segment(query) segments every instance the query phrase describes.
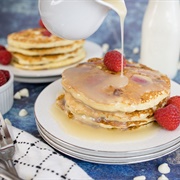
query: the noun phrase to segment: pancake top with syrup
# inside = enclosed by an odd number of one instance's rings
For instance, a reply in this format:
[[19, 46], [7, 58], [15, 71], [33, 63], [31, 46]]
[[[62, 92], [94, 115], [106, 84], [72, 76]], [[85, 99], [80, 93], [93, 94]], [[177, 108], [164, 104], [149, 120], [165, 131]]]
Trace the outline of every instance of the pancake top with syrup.
[[165, 98], [169, 97], [170, 93], [170, 82], [169, 78], [165, 75], [157, 71], [151, 69], [141, 64], [136, 63], [127, 61], [127, 65], [124, 69], [124, 74], [128, 79], [129, 81], [127, 85], [121, 88], [118, 88], [112, 85], [116, 80], [118, 83], [118, 78], [120, 77], [120, 73], [116, 73], [108, 70], [104, 65], [103, 60], [99, 58], [94, 58], [85, 63], [82, 63], [76, 66], [65, 70], [62, 75], [62, 84], [63, 88], [71, 94], [75, 98], [83, 102], [89, 106], [99, 110], [116, 112], [114, 111], [132, 112], [136, 110], [142, 110], [154, 107], [156, 105]]

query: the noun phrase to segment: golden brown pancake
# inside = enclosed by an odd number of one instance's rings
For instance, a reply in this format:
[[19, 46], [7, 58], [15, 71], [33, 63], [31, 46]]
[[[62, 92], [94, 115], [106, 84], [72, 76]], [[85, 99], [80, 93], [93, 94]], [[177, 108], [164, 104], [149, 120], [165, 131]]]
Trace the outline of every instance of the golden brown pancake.
[[84, 44], [84, 40], [80, 40], [78, 41], [74, 41], [74, 43], [69, 45], [63, 46], [54, 47], [48, 48], [38, 48], [34, 49], [36, 48], [30, 49], [24, 49], [11, 46], [8, 46], [7, 49], [11, 52], [20, 53], [24, 55], [31, 56], [37, 56], [50, 55], [59, 54], [63, 54], [67, 53], [72, 52], [79, 48], [82, 48]]
[[124, 74], [128, 79], [128, 84], [125, 86], [120, 88], [114, 85], [113, 81], [118, 82], [118, 78], [120, 78], [120, 73], [116, 73], [108, 70], [104, 65], [102, 59], [98, 58], [94, 58], [85, 63], [82, 63], [74, 67], [66, 69], [62, 74], [62, 86], [64, 90], [64, 94], [57, 99], [57, 104], [67, 115], [73, 119], [81, 121], [81, 122], [106, 128], [115, 128], [122, 129], [135, 128], [149, 123], [154, 121], [153, 115], [155, 110], [165, 105], [170, 93], [170, 81], [167, 76], [144, 65], [127, 61], [127, 65], [124, 69]]
[[72, 40], [68, 40], [60, 38], [52, 34], [50, 35], [52, 36], [47, 36], [43, 35], [43, 32], [47, 30], [43, 28], [30, 28], [32, 29], [27, 29], [17, 32], [12, 33], [8, 35], [7, 39], [8, 45], [13, 47], [25, 49], [44, 48], [50, 48], [54, 47], [63, 46], [69, 45], [74, 43], [74, 41]]
[[72, 52], [65, 54], [46, 55], [44, 56], [28, 56], [17, 53], [13, 53], [13, 58], [12, 65], [16, 67], [21, 69], [32, 70], [36, 70], [51, 69], [58, 68], [66, 66], [71, 65], [80, 61], [84, 59], [86, 55], [85, 49], [81, 48], [79, 49], [78, 49], [73, 52]]
[[77, 41], [63, 39], [56, 36], [52, 34], [46, 35], [43, 33], [48, 31], [43, 28], [32, 28], [13, 33], [8, 35], [7, 42], [8, 40], [8, 45], [7, 49], [12, 53], [13, 57], [11, 64], [16, 67], [21, 69], [32, 70], [40, 70], [47, 69], [58, 68], [70, 65], [79, 62], [85, 58], [86, 53], [84, 47], [85, 40], [75, 40]]

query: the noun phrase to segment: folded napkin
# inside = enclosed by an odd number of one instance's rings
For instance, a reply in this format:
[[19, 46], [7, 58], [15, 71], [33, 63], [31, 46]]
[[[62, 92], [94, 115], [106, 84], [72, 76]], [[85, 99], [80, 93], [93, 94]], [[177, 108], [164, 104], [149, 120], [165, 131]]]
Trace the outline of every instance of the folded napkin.
[[92, 179], [87, 175], [85, 171], [84, 171], [74, 162], [64, 157], [59, 153], [45, 143], [39, 139], [24, 131], [16, 128], [12, 126], [8, 125], [8, 128], [12, 137], [13, 138], [16, 150], [13, 160], [14, 160], [15, 167], [18, 173], [18, 174], [21, 178], [26, 180], [31, 179], [43, 179], [43, 180], [47, 179], [51, 179], [56, 180], [54, 179], [67, 180], [83, 180]]

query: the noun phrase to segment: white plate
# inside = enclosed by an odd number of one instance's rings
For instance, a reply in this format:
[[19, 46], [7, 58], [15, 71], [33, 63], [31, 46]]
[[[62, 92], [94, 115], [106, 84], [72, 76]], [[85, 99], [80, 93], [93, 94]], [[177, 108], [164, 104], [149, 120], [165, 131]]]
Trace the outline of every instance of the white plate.
[[180, 142], [177, 143], [163, 150], [154, 152], [155, 153], [151, 153], [144, 155], [139, 154], [139, 156], [136, 155], [132, 157], [126, 157], [122, 156], [116, 157], [110, 157], [106, 155], [102, 156], [98, 156], [94, 154], [90, 155], [83, 152], [76, 151], [75, 149], [71, 148], [64, 147], [62, 144], [59, 144], [55, 142], [47, 136], [37, 124], [37, 125], [39, 132], [45, 141], [53, 147], [63, 153], [72, 157], [86, 161], [95, 163], [108, 164], [130, 164], [152, 160], [166, 155], [178, 149], [180, 145]]
[[96, 151], [85, 148], [80, 147], [76, 146], [75, 146], [53, 136], [42, 127], [39, 123], [37, 119], [36, 120], [35, 118], [38, 129], [48, 138], [51, 139], [54, 143], [58, 144], [67, 149], [73, 149], [73, 151], [76, 151], [82, 154], [91, 155], [99, 157], [103, 157], [105, 156], [111, 158], [121, 158], [119, 157], [127, 158], [143, 156], [148, 156], [151, 154], [157, 153], [169, 148], [170, 147], [172, 147], [178, 143], [180, 143], [180, 138], [177, 138], [170, 142], [163, 145], [157, 146], [153, 148], [141, 150], [142, 151], [135, 151], [137, 150], [131, 151], [121, 151], [117, 152], [105, 151]]
[[[164, 128], [159, 128], [157, 132], [153, 136], [143, 140], [140, 140], [136, 141], [136, 140], [125, 142], [111, 142], [105, 141], [101, 142], [97, 141], [85, 140], [71, 135], [66, 132], [63, 127], [62, 127], [56, 122], [51, 113], [51, 108], [55, 101], [57, 96], [62, 90], [61, 84], [60, 80], [58, 80], [52, 83], [43, 90], [38, 97], [35, 103], [35, 115], [38, 122], [47, 132], [59, 140], [71, 145], [75, 146], [79, 148], [86, 149], [89, 151], [99, 152], [104, 154], [105, 153], [119, 153], [126, 153], [137, 152], [141, 153], [143, 151], [148, 151], [167, 144], [177, 140], [180, 139], [180, 125], [176, 130], [172, 131], [168, 131], [163, 129]], [[180, 95], [180, 86], [176, 83], [172, 81], [171, 82], [172, 87], [171, 91], [171, 95]], [[46, 104], [46, 106], [43, 105]]]
[[91, 157], [92, 156], [98, 158], [102, 158], [115, 159], [117, 158], [123, 160], [129, 161], [141, 158], [151, 157], [156, 154], [163, 154], [168, 151], [176, 148], [177, 150], [178, 143], [180, 146], [180, 139], [174, 143], [163, 149], [154, 148], [154, 151], [150, 151], [150, 152], [144, 154], [139, 151], [139, 153], [131, 154], [129, 153], [125, 154], [120, 152], [120, 153], [109, 154], [107, 153], [97, 153], [94, 151], [89, 151], [88, 153], [87, 149], [81, 149], [74, 146], [69, 146], [66, 144], [60, 141], [57, 141], [45, 131], [44, 130], [36, 120], [36, 122], [37, 126], [40, 133], [48, 140], [54, 142], [52, 143], [57, 145], [55, 146], [60, 146], [68, 150], [70, 150], [76, 153], [77, 153]]
[[27, 77], [19, 77], [15, 76], [14, 79], [14, 81], [18, 82], [22, 82], [25, 83], [23, 82], [28, 83], [48, 83], [52, 82], [61, 78], [61, 76], [56, 76], [44, 77], [40, 78], [40, 77], [35, 78]]
[[[47, 70], [39, 70], [37, 71], [25, 70], [17, 68], [11, 65], [5, 65], [7, 66], [0, 65], [0, 69], [2, 67], [11, 71], [14, 75], [15, 76], [19, 77], [17, 78], [24, 77], [22, 78], [27, 77], [43, 77], [58, 76], [68, 67], [70, 67], [74, 65], [64, 67], [62, 68]], [[86, 58], [82, 61], [84, 61], [90, 58], [95, 57], [101, 57], [103, 54], [102, 48], [97, 44], [93, 42], [89, 41], [85, 41], [84, 47], [87, 53]]]

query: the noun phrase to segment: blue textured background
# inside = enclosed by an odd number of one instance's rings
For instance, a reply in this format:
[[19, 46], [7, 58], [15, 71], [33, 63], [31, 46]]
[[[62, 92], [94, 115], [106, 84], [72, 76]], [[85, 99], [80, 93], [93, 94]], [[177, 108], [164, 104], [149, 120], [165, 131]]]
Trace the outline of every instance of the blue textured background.
[[[141, 175], [145, 175], [148, 180], [157, 180], [160, 175], [157, 169], [160, 164], [166, 162], [170, 165], [171, 171], [167, 176], [170, 180], [180, 180], [180, 150], [178, 150], [173, 153], [158, 159], [146, 162], [129, 165], [105, 165], [90, 163], [68, 157], [76, 162], [93, 178], [99, 180], [132, 180], [136, 176]], [[17, 31], [28, 28], [37, 27], [40, 18], [38, 10], [38, 0], [0, 0], [0, 44], [6, 44], [6, 38], [8, 34]], [[30, 97], [19, 100], [15, 100], [13, 107], [6, 115], [5, 113], [5, 118], [9, 118], [14, 126], [22, 129], [29, 132], [39, 138], [39, 134], [36, 127], [34, 117], [34, 103], [36, 99], [39, 94], [49, 83], [41, 84], [31, 84], [21, 83], [15, 82], [15, 92], [23, 88], [28, 88], [30, 92]], [[148, 0], [126, 0], [127, 10], [128, 8], [128, 13], [127, 17], [125, 21], [125, 50], [126, 58], [131, 58], [136, 61], [139, 59], [139, 54], [133, 54], [133, 47], [140, 47], [141, 35], [141, 28], [143, 16], [147, 5]], [[115, 12], [110, 12], [102, 25], [97, 32], [90, 37], [88, 39], [101, 45], [107, 42], [110, 46], [110, 49], [119, 48], [121, 47], [119, 18]], [[18, 114], [19, 110], [23, 108], [27, 109], [29, 114], [25, 117], [19, 117]], [[180, 84], [180, 72], [179, 72], [174, 80]]]

